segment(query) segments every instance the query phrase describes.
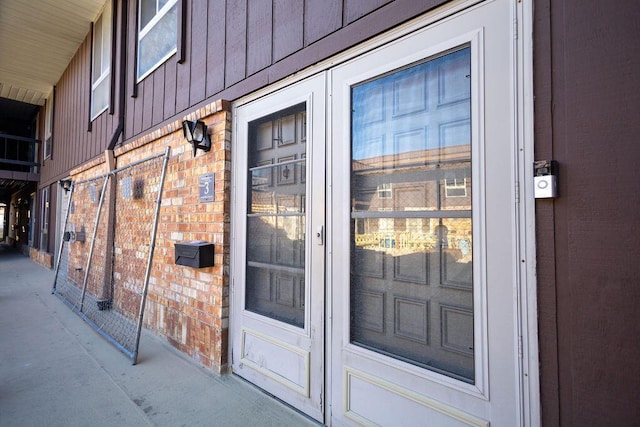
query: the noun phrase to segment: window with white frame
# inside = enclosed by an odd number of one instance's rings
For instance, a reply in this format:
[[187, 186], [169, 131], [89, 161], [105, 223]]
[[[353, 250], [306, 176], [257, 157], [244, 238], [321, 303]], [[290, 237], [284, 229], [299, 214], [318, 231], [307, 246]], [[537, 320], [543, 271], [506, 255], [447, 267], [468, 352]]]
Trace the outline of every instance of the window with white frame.
[[139, 18], [137, 72], [137, 80], [140, 81], [177, 51], [178, 19], [177, 0], [139, 0]]
[[391, 183], [382, 183], [384, 184], [380, 184], [377, 188], [378, 192], [378, 197], [381, 199], [388, 199], [392, 198], [392, 188]]
[[91, 118], [92, 120], [108, 108], [110, 100], [110, 86], [112, 25], [112, 18], [111, 3], [109, 0], [105, 8], [94, 24], [93, 29], [93, 42], [92, 73], [91, 80], [92, 84], [91, 91]]
[[43, 159], [48, 159], [51, 157], [52, 149], [52, 141], [53, 119], [53, 115], [54, 93], [52, 92], [51, 96], [46, 100], [45, 105], [45, 120], [44, 141]]
[[445, 194], [447, 198], [456, 197], [467, 197], [467, 182], [466, 178], [461, 179], [453, 178], [449, 178], [445, 180]]

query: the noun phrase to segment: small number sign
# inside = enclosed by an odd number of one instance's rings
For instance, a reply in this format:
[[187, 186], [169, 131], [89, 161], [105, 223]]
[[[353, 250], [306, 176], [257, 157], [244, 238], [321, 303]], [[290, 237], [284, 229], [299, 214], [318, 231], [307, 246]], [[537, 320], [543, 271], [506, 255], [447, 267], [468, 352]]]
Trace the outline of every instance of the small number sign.
[[199, 176], [199, 202], [210, 202], [214, 201], [214, 174], [204, 174]]

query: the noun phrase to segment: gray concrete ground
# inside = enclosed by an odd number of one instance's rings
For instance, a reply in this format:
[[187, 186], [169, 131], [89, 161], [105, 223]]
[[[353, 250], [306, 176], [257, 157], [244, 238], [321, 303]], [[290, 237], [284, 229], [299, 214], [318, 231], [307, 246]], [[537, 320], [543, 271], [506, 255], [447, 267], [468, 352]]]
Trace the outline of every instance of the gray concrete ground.
[[139, 426], [143, 425], [178, 426], [309, 426], [318, 425], [232, 374], [218, 376], [200, 367], [149, 332], [142, 335], [137, 366], [132, 366], [128, 357], [106, 341], [57, 297], [50, 293], [55, 274], [5, 246], [0, 244], [0, 426]]

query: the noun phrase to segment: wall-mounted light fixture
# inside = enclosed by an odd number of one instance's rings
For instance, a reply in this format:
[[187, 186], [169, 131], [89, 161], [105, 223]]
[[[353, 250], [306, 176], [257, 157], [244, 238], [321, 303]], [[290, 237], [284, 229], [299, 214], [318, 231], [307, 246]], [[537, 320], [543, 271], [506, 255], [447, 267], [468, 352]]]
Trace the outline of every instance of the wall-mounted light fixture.
[[195, 157], [197, 149], [200, 149], [206, 152], [210, 151], [211, 143], [209, 136], [207, 133], [207, 127], [205, 123], [201, 121], [190, 121], [186, 120], [182, 122], [184, 136], [189, 143], [193, 145], [193, 156]]
[[67, 193], [71, 188], [72, 184], [72, 180], [70, 179], [64, 180], [60, 179], [59, 182], [60, 187]]

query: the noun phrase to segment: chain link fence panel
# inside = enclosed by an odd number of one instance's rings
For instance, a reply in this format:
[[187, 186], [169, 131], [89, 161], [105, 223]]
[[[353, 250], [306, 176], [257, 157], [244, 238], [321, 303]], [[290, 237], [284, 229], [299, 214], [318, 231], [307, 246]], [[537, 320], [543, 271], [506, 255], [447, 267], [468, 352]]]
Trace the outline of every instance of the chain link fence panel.
[[163, 153], [144, 159], [97, 177], [73, 183], [63, 233], [52, 292], [59, 297], [102, 335], [136, 363], [137, 359], [142, 322], [153, 255], [163, 187], [169, 153], [169, 148]]

